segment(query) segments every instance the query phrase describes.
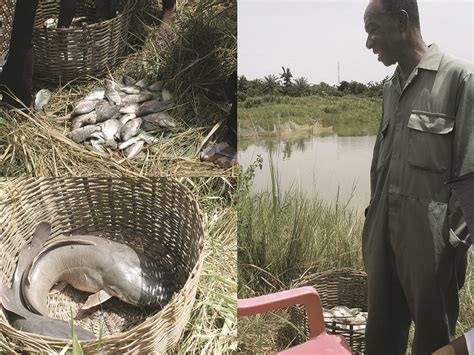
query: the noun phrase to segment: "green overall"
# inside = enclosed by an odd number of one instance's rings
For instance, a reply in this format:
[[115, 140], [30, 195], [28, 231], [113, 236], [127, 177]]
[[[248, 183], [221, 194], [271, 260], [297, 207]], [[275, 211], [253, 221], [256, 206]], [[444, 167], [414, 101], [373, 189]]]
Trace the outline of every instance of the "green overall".
[[415, 321], [415, 338], [413, 344], [413, 355], [426, 355], [448, 343], [454, 334], [459, 311], [458, 290], [464, 282], [468, 244], [459, 240], [454, 232], [464, 221], [457, 202], [445, 182], [474, 171], [473, 63], [445, 54], [433, 43], [408, 78], [403, 89], [400, 85], [400, 72], [398, 66], [393, 77], [384, 86], [383, 113], [379, 132], [375, 144], [371, 170], [371, 201], [368, 208], [363, 233], [363, 257], [368, 276], [369, 310], [366, 337], [367, 355], [405, 354], [410, 322]]

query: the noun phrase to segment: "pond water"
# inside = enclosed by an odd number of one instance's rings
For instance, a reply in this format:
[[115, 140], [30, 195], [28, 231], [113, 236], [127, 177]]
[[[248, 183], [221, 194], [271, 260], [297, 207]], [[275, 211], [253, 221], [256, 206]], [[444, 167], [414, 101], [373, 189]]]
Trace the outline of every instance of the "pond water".
[[370, 182], [369, 174], [376, 132], [359, 127], [346, 127], [335, 128], [333, 133], [320, 136], [293, 136], [289, 138], [273, 138], [239, 139], [239, 162], [245, 169], [256, 160], [259, 155], [263, 158], [263, 170], [257, 169], [253, 186], [253, 191], [271, 190], [270, 160], [271, 158], [279, 180], [279, 185], [282, 190], [299, 189], [309, 195], [316, 194], [328, 203], [333, 204], [338, 200], [341, 204], [346, 204], [360, 212], [367, 206], [370, 198]]

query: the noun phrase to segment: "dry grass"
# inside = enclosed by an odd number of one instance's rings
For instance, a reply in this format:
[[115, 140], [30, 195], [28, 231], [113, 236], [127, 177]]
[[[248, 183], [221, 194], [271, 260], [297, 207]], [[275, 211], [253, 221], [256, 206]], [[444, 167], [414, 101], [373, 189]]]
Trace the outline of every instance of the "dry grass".
[[[92, 77], [82, 78], [53, 89], [53, 98], [45, 114], [36, 114], [28, 110], [0, 111], [0, 175], [10, 176], [25, 175], [37, 176], [68, 175], [157, 176], [162, 175], [185, 176], [213, 176], [231, 175], [235, 172], [232, 168], [226, 171], [216, 168], [210, 163], [200, 163], [198, 153], [204, 145], [218, 141], [224, 134], [223, 124], [230, 108], [225, 98], [225, 81], [236, 67], [237, 40], [236, 35], [236, 1], [198, 1], [192, 2], [178, 1], [178, 8], [171, 36], [159, 35], [159, 9], [149, 1], [142, 0], [137, 7], [132, 27], [132, 35], [130, 52], [119, 67], [110, 68], [109, 76], [119, 79], [124, 73], [137, 78], [147, 77], [152, 80], [164, 80], [167, 86], [176, 96], [177, 105], [170, 113], [179, 126], [172, 131], [158, 132], [158, 137], [163, 136], [162, 140], [133, 160], [125, 160], [121, 154], [114, 152], [104, 158], [83, 145], [78, 145], [63, 136], [69, 131], [67, 115], [70, 104], [84, 96], [100, 80]], [[213, 127], [220, 122], [222, 127], [212, 136], [208, 137]], [[38, 89], [44, 87], [45, 83], [35, 83]]]

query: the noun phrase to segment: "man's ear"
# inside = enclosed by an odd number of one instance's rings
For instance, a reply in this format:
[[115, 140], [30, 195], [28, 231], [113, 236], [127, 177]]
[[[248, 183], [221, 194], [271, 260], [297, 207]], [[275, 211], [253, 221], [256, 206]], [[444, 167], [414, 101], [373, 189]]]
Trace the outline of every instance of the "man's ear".
[[408, 14], [404, 9], [400, 10], [397, 17], [397, 21], [399, 29], [402, 32], [406, 32], [410, 23], [410, 19]]

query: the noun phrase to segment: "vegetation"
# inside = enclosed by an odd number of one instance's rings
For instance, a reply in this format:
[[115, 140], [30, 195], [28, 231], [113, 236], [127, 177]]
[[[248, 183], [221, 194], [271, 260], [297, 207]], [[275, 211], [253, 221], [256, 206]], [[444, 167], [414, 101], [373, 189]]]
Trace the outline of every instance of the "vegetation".
[[320, 96], [324, 97], [331, 96], [335, 96], [340, 97], [346, 95], [355, 95], [369, 97], [382, 97], [383, 91], [383, 86], [388, 77], [380, 82], [370, 82], [366, 84], [353, 81], [343, 81], [336, 85], [332, 86], [324, 82], [317, 84], [310, 84], [307, 78], [303, 77], [299, 77], [292, 80], [293, 76], [289, 68], [282, 67], [283, 71], [279, 77], [273, 74], [266, 76], [262, 79], [249, 80], [243, 75], [238, 78], [238, 94], [239, 102], [243, 102], [250, 98], [268, 95], [290, 96], [294, 97], [309, 96]]
[[290, 121], [300, 124], [313, 124], [318, 122], [325, 126], [348, 125], [363, 124], [369, 128], [377, 128], [381, 115], [381, 99], [377, 97], [358, 97], [353, 95], [349, 95], [340, 97], [330, 96], [325, 97], [321, 96], [297, 97], [267, 95], [257, 97], [249, 98], [243, 102], [239, 102], [238, 110], [239, 120], [239, 127], [244, 128], [250, 128], [259, 126], [267, 130], [273, 130], [274, 124], [283, 124]]
[[161, 139], [159, 144], [148, 147], [144, 153], [132, 160], [126, 160], [119, 152], [111, 152], [105, 157], [65, 138], [65, 133], [69, 131], [69, 122], [66, 116], [69, 105], [85, 96], [93, 86], [103, 86], [103, 78], [84, 77], [58, 87], [36, 82], [34, 86], [38, 89], [48, 87], [54, 93], [45, 113], [15, 110], [7, 111], [0, 107], [0, 175], [11, 176], [23, 175], [44, 176], [58, 175], [65, 176], [97, 175], [128, 176], [153, 176], [166, 174], [199, 176], [222, 175], [222, 170], [208, 163], [201, 163], [197, 153], [208, 143], [220, 140], [225, 132], [221, 128], [212, 136], [207, 136], [214, 125], [228, 116], [230, 106], [225, 99], [225, 82], [237, 66], [236, 1], [177, 1], [177, 11], [170, 37], [160, 34], [160, 1], [139, 0], [135, 10], [131, 32], [130, 50], [120, 65], [110, 69], [109, 77], [119, 80], [124, 73], [135, 78], [147, 78], [153, 81], [163, 80], [174, 95], [178, 104], [170, 113], [179, 126], [171, 131], [159, 131], [157, 135]]
[[[254, 194], [247, 193], [242, 196], [238, 205], [238, 238], [239, 242], [238, 255], [238, 298], [246, 298], [283, 290], [290, 288], [293, 281], [303, 275], [344, 267], [363, 270], [361, 247], [362, 217], [347, 207], [347, 201], [337, 200], [333, 207], [324, 203], [316, 196], [308, 196], [296, 190], [291, 190], [282, 194], [278, 181], [278, 173], [273, 170], [271, 191]], [[287, 310], [281, 310], [277, 312], [239, 319], [238, 327], [239, 341], [239, 352], [264, 353], [286, 348], [292, 340], [286, 331], [289, 325], [289, 315]], [[460, 296], [461, 307], [457, 331], [458, 336], [474, 326], [474, 299], [472, 295], [474, 284], [474, 256], [471, 251], [468, 273], [466, 280], [470, 280], [463, 289]], [[246, 178], [250, 178], [257, 165], [249, 167]], [[249, 186], [248, 182], [240, 185]]]

